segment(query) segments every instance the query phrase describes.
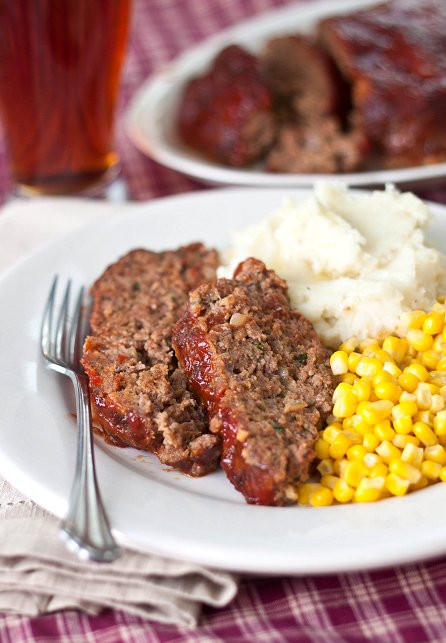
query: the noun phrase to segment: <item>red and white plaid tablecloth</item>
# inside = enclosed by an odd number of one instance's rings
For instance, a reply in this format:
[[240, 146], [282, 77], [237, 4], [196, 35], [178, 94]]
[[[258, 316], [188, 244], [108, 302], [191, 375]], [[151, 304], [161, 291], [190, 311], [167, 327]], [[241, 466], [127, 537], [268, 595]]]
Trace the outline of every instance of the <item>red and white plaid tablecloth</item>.
[[[30, 619], [17, 616], [0, 616], [0, 643], [59, 641], [63, 643], [87, 641], [102, 643], [182, 642], [209, 643], [213, 641], [282, 643], [290, 641], [320, 643], [375, 641], [406, 643], [429, 641], [446, 641], [446, 559], [377, 572], [300, 578], [258, 578], [243, 581], [237, 597], [227, 608], [218, 610], [205, 607], [199, 628], [189, 630], [148, 622], [122, 612], [108, 611], [93, 617], [72, 611]], [[290, 0], [134, 0], [133, 21], [123, 80], [118, 131], [118, 143], [125, 178], [132, 198], [140, 200], [203, 188], [200, 184], [162, 167], [140, 154], [128, 140], [123, 129], [122, 116], [130, 98], [143, 81], [166, 61], [171, 59], [184, 49], [221, 29], [250, 16], [273, 8], [291, 4]], [[10, 189], [5, 152], [0, 141], [0, 202], [6, 198]], [[446, 203], [446, 187], [426, 196]], [[404, 548], [404, 533], [394, 533]]]

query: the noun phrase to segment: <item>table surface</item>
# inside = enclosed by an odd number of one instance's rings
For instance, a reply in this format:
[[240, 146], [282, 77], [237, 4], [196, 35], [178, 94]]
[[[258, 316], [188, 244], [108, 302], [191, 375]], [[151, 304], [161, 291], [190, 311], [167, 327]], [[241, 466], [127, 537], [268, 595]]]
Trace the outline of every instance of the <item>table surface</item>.
[[[263, 641], [280, 643], [284, 642], [389, 641], [393, 642], [446, 641], [446, 558], [430, 562], [374, 572], [299, 578], [260, 578], [243, 580], [237, 598], [225, 609], [204, 608], [200, 627], [190, 630], [149, 622], [122, 612], [106, 611], [95, 617], [72, 611], [30, 619], [18, 616], [0, 616], [0, 642], [41, 641], [81, 642], [85, 640], [106, 643], [121, 641], [128, 643], [157, 642]], [[288, 0], [134, 0], [132, 23], [127, 56], [124, 69], [117, 125], [117, 141], [122, 163], [122, 170], [131, 199], [140, 200], [205, 188], [198, 183], [160, 166], [137, 151], [126, 137], [123, 126], [123, 115], [130, 98], [145, 79], [184, 49], [214, 33], [243, 19], [270, 9], [293, 4]], [[5, 150], [0, 138], [0, 203], [6, 199], [11, 189]], [[446, 204], [446, 187], [423, 195]], [[401, 541], [404, 547], [404, 534], [397, 534]]]

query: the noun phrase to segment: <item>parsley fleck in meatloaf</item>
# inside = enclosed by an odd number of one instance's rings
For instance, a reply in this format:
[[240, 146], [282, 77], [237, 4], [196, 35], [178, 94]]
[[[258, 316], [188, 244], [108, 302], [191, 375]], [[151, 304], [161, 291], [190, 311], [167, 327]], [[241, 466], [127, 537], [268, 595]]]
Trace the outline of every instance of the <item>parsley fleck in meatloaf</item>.
[[222, 465], [229, 479], [251, 504], [282, 505], [295, 501], [294, 485], [308, 477], [310, 465], [314, 457], [313, 446], [322, 423], [331, 410], [331, 401], [335, 383], [329, 364], [329, 353], [323, 346], [310, 322], [290, 307], [286, 284], [272, 271], [267, 270], [262, 262], [251, 258], [241, 263], [232, 279], [222, 279], [201, 286], [191, 293], [186, 310], [173, 329], [173, 344], [180, 364], [186, 373], [190, 384], [209, 409], [211, 431], [223, 439]]
[[214, 278], [218, 260], [216, 252], [197, 243], [171, 251], [157, 253], [140, 249], [131, 252], [109, 267], [92, 287], [91, 335], [85, 341], [82, 363], [89, 378], [93, 411], [107, 439], [116, 445], [133, 447], [154, 452], [162, 462], [193, 476], [203, 475], [215, 469], [218, 463], [221, 449], [219, 436], [209, 432], [206, 413], [187, 385], [185, 374], [179, 369], [171, 344], [171, 331], [183, 308], [189, 291], [205, 281]]

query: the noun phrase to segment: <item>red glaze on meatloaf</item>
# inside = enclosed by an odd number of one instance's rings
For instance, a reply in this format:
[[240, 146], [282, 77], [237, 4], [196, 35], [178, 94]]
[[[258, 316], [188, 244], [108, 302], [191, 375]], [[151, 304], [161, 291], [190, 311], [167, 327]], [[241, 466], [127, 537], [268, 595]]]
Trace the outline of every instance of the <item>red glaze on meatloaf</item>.
[[190, 384], [209, 409], [211, 431], [223, 438], [222, 465], [229, 479], [250, 503], [266, 505], [287, 505], [293, 498], [293, 485], [306, 479], [314, 456], [313, 446], [323, 421], [331, 410], [331, 401], [335, 383], [329, 364], [329, 353], [323, 346], [310, 322], [290, 307], [286, 283], [256, 259], [247, 259], [238, 268], [233, 279], [219, 279], [214, 283], [204, 284], [190, 294], [186, 311], [173, 328], [173, 343], [179, 362], [186, 373]]
[[93, 410], [106, 436], [113, 444], [132, 447], [156, 453], [161, 462], [194, 476], [206, 474], [216, 468], [220, 454], [220, 437], [209, 433], [206, 413], [188, 388], [185, 375], [178, 366], [171, 344], [171, 330], [186, 302], [188, 292], [203, 282], [214, 278], [217, 264], [217, 253], [197, 243], [176, 250], [157, 253], [139, 249], [131, 252], [109, 267], [92, 287], [91, 336], [86, 338], [82, 363], [89, 378]]

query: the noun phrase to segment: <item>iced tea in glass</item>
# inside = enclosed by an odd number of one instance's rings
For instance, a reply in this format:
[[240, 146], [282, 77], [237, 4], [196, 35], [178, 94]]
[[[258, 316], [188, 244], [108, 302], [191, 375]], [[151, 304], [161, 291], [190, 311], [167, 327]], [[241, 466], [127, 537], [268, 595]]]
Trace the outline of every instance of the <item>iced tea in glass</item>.
[[130, 0], [0, 0], [0, 112], [11, 161], [12, 174], [22, 192], [42, 194], [62, 194], [80, 192], [101, 181], [112, 172], [118, 161], [113, 139], [113, 121], [129, 22]]

